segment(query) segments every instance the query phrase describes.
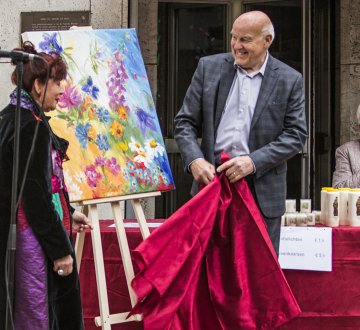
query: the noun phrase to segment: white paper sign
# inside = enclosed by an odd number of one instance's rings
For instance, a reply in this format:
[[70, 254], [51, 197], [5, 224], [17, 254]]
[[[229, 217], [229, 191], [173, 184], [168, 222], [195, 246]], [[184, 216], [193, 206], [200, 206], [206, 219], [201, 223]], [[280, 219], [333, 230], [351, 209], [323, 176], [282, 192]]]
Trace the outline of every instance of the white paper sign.
[[279, 254], [279, 263], [283, 269], [311, 270], [320, 271], [332, 271], [332, 228], [320, 228], [298, 227], [281, 227], [280, 245]]

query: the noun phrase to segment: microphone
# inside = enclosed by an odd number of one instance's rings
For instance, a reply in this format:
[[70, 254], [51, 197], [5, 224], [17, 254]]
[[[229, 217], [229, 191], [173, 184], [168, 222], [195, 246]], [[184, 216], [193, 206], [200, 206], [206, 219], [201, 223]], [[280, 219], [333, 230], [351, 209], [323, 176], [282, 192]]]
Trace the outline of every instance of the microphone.
[[28, 60], [33, 61], [34, 59], [38, 59], [43, 60], [43, 58], [41, 56], [24, 52], [20, 51], [8, 51], [0, 50], [0, 58], [10, 58], [14, 60], [15, 61], [26, 61]]

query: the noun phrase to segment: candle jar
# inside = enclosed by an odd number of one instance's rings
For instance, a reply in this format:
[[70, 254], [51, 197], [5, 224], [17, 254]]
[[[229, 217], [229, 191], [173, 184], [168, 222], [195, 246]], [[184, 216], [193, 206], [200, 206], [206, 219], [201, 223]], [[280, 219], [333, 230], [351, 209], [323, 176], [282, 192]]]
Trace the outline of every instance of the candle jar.
[[348, 193], [348, 215], [349, 225], [352, 226], [360, 226], [360, 189], [351, 189]]
[[350, 189], [348, 188], [339, 188], [339, 224], [342, 225], [349, 225], [348, 216], [348, 194]]
[[295, 213], [296, 211], [296, 199], [286, 199], [286, 205], [285, 203], [286, 209], [286, 213]]
[[307, 225], [310, 226], [314, 226], [315, 224], [315, 213], [306, 213], [307, 219]]
[[304, 213], [298, 213], [296, 219], [296, 225], [300, 227], [306, 227], [307, 225], [308, 219], [306, 214]]
[[297, 213], [286, 213], [286, 226], [297, 226]]
[[311, 199], [300, 199], [300, 213], [311, 213]]
[[326, 208], [327, 204], [326, 200], [327, 194], [328, 189], [334, 189], [330, 187], [322, 187], [321, 194], [321, 210], [320, 208], [321, 213], [320, 218], [320, 222], [321, 224], [325, 224], [325, 220], [327, 215], [326, 216], [327, 211]]
[[325, 224], [330, 227], [338, 227], [339, 225], [339, 191], [336, 189], [328, 189], [326, 195], [326, 215]]

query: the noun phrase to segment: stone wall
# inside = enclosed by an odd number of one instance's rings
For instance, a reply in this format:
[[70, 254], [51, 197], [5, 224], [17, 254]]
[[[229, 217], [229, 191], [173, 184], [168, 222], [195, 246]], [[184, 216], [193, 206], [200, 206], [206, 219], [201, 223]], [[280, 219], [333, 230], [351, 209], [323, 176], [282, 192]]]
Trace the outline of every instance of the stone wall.
[[[158, 0], [138, 0], [138, 26], [137, 31], [142, 54], [144, 61], [150, 85], [155, 104], [156, 104], [157, 82], [157, 30], [158, 8]], [[147, 218], [154, 218], [155, 214], [155, 198], [148, 198], [141, 201], [141, 203]]]
[[157, 34], [158, 4], [158, 0], [140, 0], [138, 10], [138, 31], [137, 29], [141, 49], [151, 87], [152, 92], [154, 99], [156, 98], [157, 86]]
[[340, 86], [340, 142], [341, 144], [350, 140], [360, 138], [360, 131], [357, 124], [356, 113], [358, 107], [360, 103], [360, 0], [341, 0], [340, 3]]

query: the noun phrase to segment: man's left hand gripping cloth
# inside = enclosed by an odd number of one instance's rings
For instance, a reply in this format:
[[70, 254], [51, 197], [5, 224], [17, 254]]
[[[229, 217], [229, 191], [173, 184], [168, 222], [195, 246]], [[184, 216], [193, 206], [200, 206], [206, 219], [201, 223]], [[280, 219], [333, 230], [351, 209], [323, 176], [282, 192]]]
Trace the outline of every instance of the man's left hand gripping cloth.
[[255, 329], [274, 329], [300, 314], [300, 309], [279, 265], [266, 229], [266, 225], [254, 200], [247, 183], [244, 179], [234, 184], [230, 184], [226, 176], [222, 174], [214, 180], [177, 211], [136, 248], [133, 257], [139, 271], [132, 282], [132, 286], [139, 299], [131, 314], [143, 313], [145, 330], [181, 329], [186, 330]]

